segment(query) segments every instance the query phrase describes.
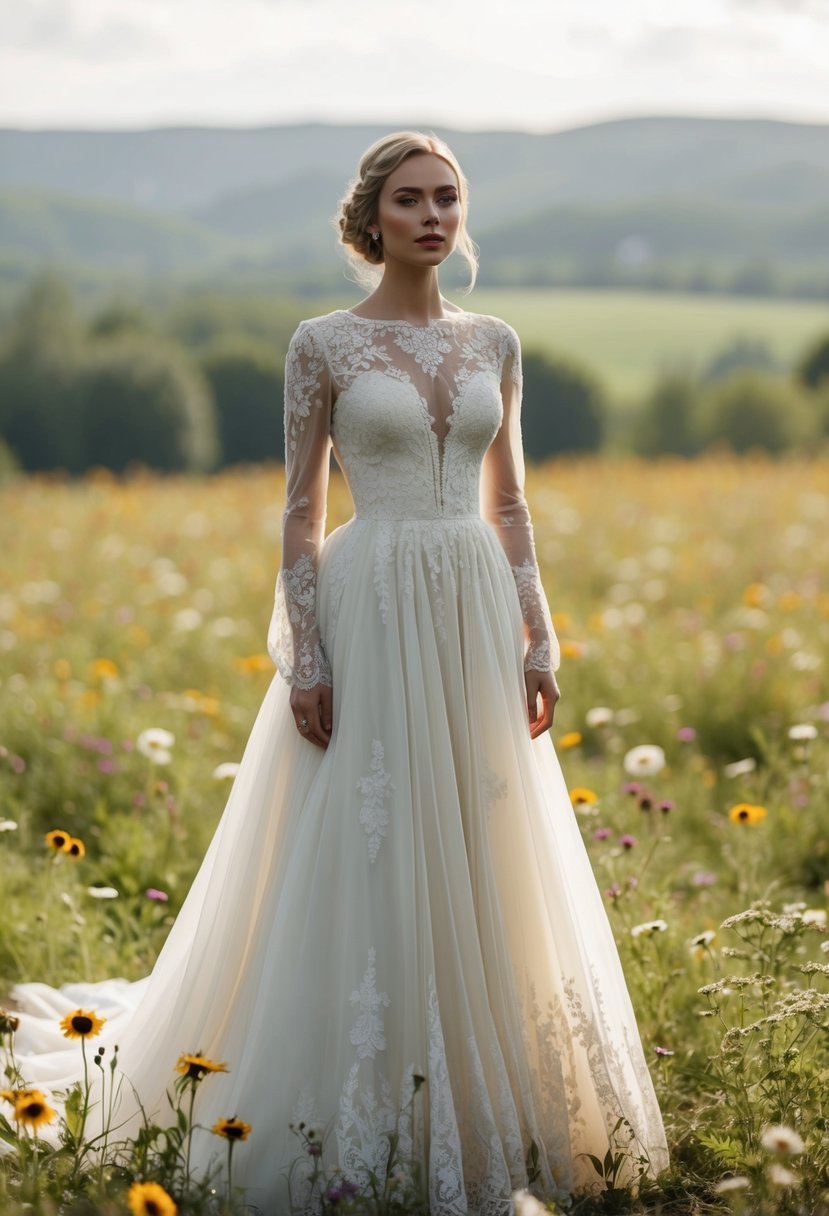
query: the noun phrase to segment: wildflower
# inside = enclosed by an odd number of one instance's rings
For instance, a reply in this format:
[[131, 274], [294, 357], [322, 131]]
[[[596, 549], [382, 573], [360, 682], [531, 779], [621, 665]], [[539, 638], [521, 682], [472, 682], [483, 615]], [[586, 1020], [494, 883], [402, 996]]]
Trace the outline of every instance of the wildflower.
[[10, 1090], [0, 1090], [0, 1098], [14, 1105], [20, 1100], [26, 1097], [32, 1097], [40, 1092], [31, 1088], [21, 1088]]
[[622, 846], [624, 848], [628, 850], [636, 846], [637, 842], [636, 838], [630, 834], [624, 834], [619, 837], [619, 842]]
[[136, 1182], [131, 1185], [127, 1195], [127, 1203], [133, 1216], [176, 1216], [177, 1206], [171, 1197], [160, 1184], [153, 1182]]
[[18, 829], [18, 825], [16, 822], [9, 819], [0, 819], [0, 833], [5, 832], [13, 831]]
[[766, 808], [756, 805], [744, 803], [738, 803], [731, 807], [728, 813], [729, 818], [732, 822], [750, 825], [754, 825], [760, 822], [767, 816], [767, 812]]
[[600, 827], [595, 829], [593, 835], [594, 839], [600, 841], [608, 839], [612, 834], [611, 829], [606, 827]]
[[801, 742], [814, 740], [817, 736], [818, 732], [815, 726], [809, 723], [802, 723], [791, 726], [788, 731], [788, 736], [791, 740]]
[[547, 1216], [548, 1210], [541, 1202], [526, 1189], [514, 1191], [512, 1197], [514, 1202], [515, 1212], [516, 1216]]
[[59, 1023], [65, 1038], [90, 1038], [98, 1035], [106, 1021], [93, 1012], [80, 1009], [66, 1015]]
[[83, 842], [80, 838], [71, 837], [65, 850], [66, 853], [75, 860], [80, 860], [85, 856], [86, 850]]
[[683, 726], [677, 729], [676, 735], [677, 739], [684, 742], [691, 742], [695, 740], [697, 733], [694, 727], [688, 726]]
[[68, 851], [69, 842], [72, 838], [69, 833], [62, 830], [57, 829], [48, 832], [44, 837], [46, 845], [58, 853], [63, 853]]
[[228, 1071], [226, 1063], [216, 1063], [199, 1054], [182, 1054], [176, 1066], [176, 1071], [190, 1079], [197, 1080], [208, 1073]]
[[716, 933], [712, 930], [706, 930], [690, 939], [689, 946], [692, 954], [700, 957], [716, 938]]
[[234, 1116], [230, 1118], [221, 1118], [211, 1128], [212, 1132], [228, 1140], [233, 1142], [246, 1140], [252, 1130], [251, 1125]]
[[825, 953], [829, 953], [829, 940], [828, 940], [821, 943], [820, 946], [821, 951]]
[[658, 1045], [654, 1047], [654, 1054], [664, 1057], [670, 1057], [675, 1055], [675, 1052], [672, 1050]]
[[52, 1122], [57, 1116], [57, 1112], [49, 1106], [45, 1096], [38, 1090], [22, 1090], [14, 1105], [14, 1120], [36, 1131], [41, 1126]]
[[661, 919], [650, 921], [632, 927], [630, 931], [632, 937], [647, 936], [651, 936], [656, 933], [666, 931], [668, 928], [667, 922]]
[[571, 800], [574, 806], [595, 804], [598, 800], [596, 793], [591, 789], [583, 787], [575, 787], [569, 791]]
[[756, 769], [757, 762], [753, 757], [749, 757], [742, 760], [730, 763], [723, 768], [724, 775], [730, 778], [735, 778], [740, 776], [747, 775]]
[[802, 1153], [805, 1147], [804, 1142], [797, 1132], [784, 1125], [770, 1125], [765, 1128], [761, 1137], [761, 1144], [765, 1148], [785, 1156], [792, 1156]]
[[659, 802], [659, 809], [662, 814], [667, 814], [674, 809], [675, 805], [674, 801], [669, 799], [664, 799]]
[[610, 888], [606, 889], [604, 893], [605, 897], [611, 900], [614, 900], [620, 897], [621, 893], [621, 888], [618, 883], [614, 883]]
[[563, 749], [570, 749], [579, 745], [582, 741], [582, 736], [580, 732], [576, 731], [571, 731], [562, 735], [558, 742], [559, 747]]
[[87, 888], [87, 893], [94, 898], [101, 899], [111, 899], [118, 898], [119, 894], [116, 888], [108, 886], [91, 886]]
[[691, 881], [694, 886], [702, 887], [715, 885], [717, 880], [716, 875], [708, 871], [696, 871], [692, 877]]
[[592, 728], [598, 728], [608, 725], [613, 721], [614, 715], [613, 710], [607, 707], [601, 706], [597, 706], [588, 710], [585, 716], [585, 721], [588, 726]]
[[211, 774], [214, 779], [219, 780], [235, 777], [240, 767], [239, 763], [230, 762], [226, 762], [218, 765]]
[[170, 732], [161, 728], [148, 728], [141, 732], [136, 740], [136, 749], [144, 755], [156, 763], [163, 764], [169, 763], [172, 758], [170, 749], [175, 740], [175, 736]]
[[154, 888], [150, 888], [145, 891], [146, 896], [150, 899], [157, 902], [167, 902], [169, 897], [167, 893], [162, 890]]
[[665, 766], [665, 754], [660, 746], [644, 744], [633, 748], [626, 753], [623, 759], [623, 766], [626, 772], [646, 776], [653, 776], [660, 772]]
[[624, 787], [624, 792], [631, 796], [638, 796], [644, 787], [638, 782], [627, 782]]
[[318, 1157], [322, 1155], [322, 1145], [318, 1141], [314, 1141], [308, 1144], [307, 1149], [308, 1154], [314, 1157]]
[[827, 912], [823, 909], [807, 909], [802, 912], [801, 919], [804, 923], [814, 924], [825, 928], [827, 925]]
[[648, 790], [643, 790], [638, 797], [638, 801], [639, 809], [646, 813], [653, 809], [653, 797]]
[[773, 1162], [770, 1166], [768, 1172], [768, 1177], [773, 1186], [780, 1188], [792, 1188], [798, 1186], [800, 1181], [799, 1177], [779, 1162]]
[[19, 1027], [19, 1019], [0, 1006], [0, 1036], [15, 1033]]
[[717, 1193], [724, 1193], [741, 1190], [748, 1188], [750, 1184], [748, 1177], [737, 1175], [733, 1175], [719, 1181], [714, 1188]]

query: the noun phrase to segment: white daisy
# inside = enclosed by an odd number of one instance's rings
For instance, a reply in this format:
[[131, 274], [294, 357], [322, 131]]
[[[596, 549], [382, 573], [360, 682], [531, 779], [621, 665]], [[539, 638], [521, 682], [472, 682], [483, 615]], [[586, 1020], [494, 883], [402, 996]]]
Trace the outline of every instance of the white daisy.
[[659, 773], [665, 766], [665, 755], [663, 749], [656, 745], [643, 744], [633, 748], [626, 753], [623, 760], [623, 764], [625, 771], [633, 775], [648, 776], [653, 776]]
[[748, 774], [752, 772], [756, 769], [756, 759], [750, 757], [745, 759], [730, 763], [724, 767], [723, 772], [726, 777], [733, 778]]
[[771, 1151], [775, 1151], [783, 1155], [790, 1156], [802, 1153], [805, 1147], [802, 1139], [796, 1131], [784, 1125], [770, 1125], [765, 1128], [761, 1137], [761, 1143], [763, 1147]]
[[88, 894], [94, 898], [103, 900], [119, 898], [119, 893], [115, 888], [108, 886], [92, 886], [87, 888]]
[[816, 728], [813, 724], [807, 723], [800, 723], [790, 727], [788, 733], [789, 738], [796, 741], [810, 741], [815, 739], [818, 733]]
[[172, 756], [169, 749], [175, 741], [175, 736], [170, 732], [162, 728], [147, 728], [138, 735], [135, 746], [138, 751], [155, 762], [161, 764], [170, 763]]
[[614, 713], [610, 707], [598, 706], [590, 709], [586, 712], [585, 721], [587, 726], [593, 728], [602, 727], [608, 725], [613, 721]]
[[218, 765], [212, 772], [212, 778], [219, 780], [235, 777], [240, 767], [239, 763], [230, 762], [226, 762]]
[[769, 1168], [768, 1173], [769, 1179], [773, 1186], [780, 1188], [792, 1188], [798, 1186], [800, 1180], [798, 1176], [779, 1162], [773, 1162]]
[[663, 932], [668, 929], [668, 925], [666, 921], [660, 919], [634, 926], [630, 929], [631, 936], [636, 937], [643, 935], [648, 936], [658, 932]]

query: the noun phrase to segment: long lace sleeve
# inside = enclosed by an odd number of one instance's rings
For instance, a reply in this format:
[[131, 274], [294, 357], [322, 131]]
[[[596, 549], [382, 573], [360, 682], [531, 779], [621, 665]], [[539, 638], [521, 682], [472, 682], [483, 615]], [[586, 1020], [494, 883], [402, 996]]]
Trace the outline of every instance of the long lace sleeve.
[[276, 583], [274, 609], [268, 633], [268, 651], [281, 675], [292, 684], [305, 690], [319, 683], [331, 686], [331, 673], [318, 628], [316, 601], [318, 557], [324, 535], [330, 457], [331, 381], [325, 356], [309, 322], [302, 322], [294, 335], [286, 355], [284, 409], [286, 480], [286, 499], [282, 525], [282, 557]]
[[560, 663], [560, 647], [552, 622], [536, 559], [532, 522], [524, 493], [525, 468], [521, 433], [522, 371], [519, 341], [514, 331], [508, 328], [505, 338], [505, 351], [502, 365], [501, 386], [504, 414], [501, 427], [484, 460], [481, 500], [484, 518], [495, 528], [508, 558], [516, 584], [525, 627], [525, 670], [556, 671]]

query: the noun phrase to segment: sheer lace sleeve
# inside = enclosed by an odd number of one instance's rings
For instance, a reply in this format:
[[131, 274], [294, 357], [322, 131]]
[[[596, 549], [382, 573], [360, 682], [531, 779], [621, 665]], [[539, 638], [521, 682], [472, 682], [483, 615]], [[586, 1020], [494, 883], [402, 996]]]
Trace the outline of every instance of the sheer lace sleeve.
[[286, 355], [284, 409], [286, 477], [286, 499], [282, 527], [282, 557], [276, 584], [274, 609], [268, 633], [268, 651], [281, 675], [292, 685], [305, 689], [321, 683], [331, 686], [331, 673], [319, 633], [316, 608], [316, 593], [318, 557], [324, 534], [330, 457], [331, 381], [325, 355], [309, 322], [302, 322], [294, 335]]
[[525, 471], [520, 419], [522, 392], [522, 373], [520, 347], [516, 333], [508, 327], [505, 334], [505, 351], [502, 365], [501, 386], [504, 414], [501, 427], [485, 457], [482, 484], [482, 509], [484, 516], [497, 532], [507, 556], [515, 579], [525, 627], [526, 648], [524, 670], [556, 671], [560, 663], [560, 649], [551, 618], [536, 559], [532, 523], [524, 492]]

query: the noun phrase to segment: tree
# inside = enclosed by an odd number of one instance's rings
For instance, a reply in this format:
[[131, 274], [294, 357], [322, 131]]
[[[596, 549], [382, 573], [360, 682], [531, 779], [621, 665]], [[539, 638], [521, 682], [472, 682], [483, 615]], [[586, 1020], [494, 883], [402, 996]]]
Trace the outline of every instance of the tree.
[[229, 337], [217, 340], [209, 349], [200, 364], [211, 388], [216, 408], [218, 431], [223, 464], [269, 460], [284, 460], [284, 437], [282, 419], [283, 377], [280, 363], [269, 344], [247, 336]]
[[572, 361], [531, 350], [525, 352], [523, 358], [524, 383], [523, 388], [522, 431], [524, 446], [528, 456], [537, 460], [561, 453], [597, 450], [601, 445], [605, 430], [606, 408], [600, 385], [590, 373]]

